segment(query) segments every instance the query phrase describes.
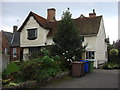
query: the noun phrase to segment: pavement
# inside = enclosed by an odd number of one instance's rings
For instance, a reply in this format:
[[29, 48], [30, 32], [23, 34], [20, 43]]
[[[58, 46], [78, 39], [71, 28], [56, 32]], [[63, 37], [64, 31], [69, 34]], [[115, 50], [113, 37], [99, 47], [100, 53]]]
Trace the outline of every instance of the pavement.
[[42, 87], [45, 88], [118, 88], [118, 70], [108, 70], [98, 69], [94, 69], [94, 71], [90, 73], [84, 74], [86, 75], [78, 78], [72, 78], [69, 80], [62, 81], [58, 83], [53, 84], [49, 84], [49, 85]]

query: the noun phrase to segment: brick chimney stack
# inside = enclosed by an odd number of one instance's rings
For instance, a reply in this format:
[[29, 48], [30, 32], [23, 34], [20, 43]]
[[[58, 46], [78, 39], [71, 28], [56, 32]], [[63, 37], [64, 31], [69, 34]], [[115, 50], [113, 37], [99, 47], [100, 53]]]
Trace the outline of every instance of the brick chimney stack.
[[13, 33], [16, 32], [17, 32], [17, 30], [18, 26], [14, 25], [13, 28]]
[[49, 8], [51, 9], [47, 9], [47, 20], [51, 21], [55, 21], [56, 20], [55, 17], [55, 11], [57, 11], [53, 8]]
[[93, 13], [89, 13], [89, 17], [96, 17], [95, 9], [93, 9]]

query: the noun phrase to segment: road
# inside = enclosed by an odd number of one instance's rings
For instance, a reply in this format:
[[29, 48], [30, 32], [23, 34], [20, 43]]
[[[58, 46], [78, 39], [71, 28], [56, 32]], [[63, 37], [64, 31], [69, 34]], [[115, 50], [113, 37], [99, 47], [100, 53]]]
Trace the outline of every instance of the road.
[[94, 71], [90, 73], [86, 74], [84, 74], [86, 75], [79, 78], [72, 78], [69, 80], [62, 81], [58, 83], [52, 84], [47, 84], [49, 85], [42, 87], [45, 88], [118, 88], [118, 70], [108, 70], [98, 69], [94, 69]]

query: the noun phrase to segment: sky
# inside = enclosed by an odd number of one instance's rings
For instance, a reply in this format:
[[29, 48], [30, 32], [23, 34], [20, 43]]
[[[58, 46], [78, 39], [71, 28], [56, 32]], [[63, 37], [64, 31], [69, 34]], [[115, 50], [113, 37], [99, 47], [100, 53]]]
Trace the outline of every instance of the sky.
[[72, 18], [77, 18], [82, 14], [87, 17], [90, 15], [88, 14], [93, 12], [92, 11], [94, 8], [97, 16], [103, 15], [104, 25], [105, 27], [106, 37], [108, 37], [110, 38], [110, 42], [116, 41], [118, 38], [118, 2], [3, 2], [1, 3], [0, 4], [0, 12], [3, 14], [0, 14], [0, 20], [2, 20], [2, 23], [0, 23], [0, 30], [2, 30], [12, 32], [13, 25], [18, 25], [19, 28], [23, 22], [26, 18], [30, 12], [31, 11], [32, 11], [45, 18], [47, 17], [47, 9], [50, 8], [55, 8], [56, 10], [56, 19], [59, 20], [61, 19], [61, 16], [64, 10], [65, 12], [69, 6], [70, 10], [71, 14], [72, 12]]

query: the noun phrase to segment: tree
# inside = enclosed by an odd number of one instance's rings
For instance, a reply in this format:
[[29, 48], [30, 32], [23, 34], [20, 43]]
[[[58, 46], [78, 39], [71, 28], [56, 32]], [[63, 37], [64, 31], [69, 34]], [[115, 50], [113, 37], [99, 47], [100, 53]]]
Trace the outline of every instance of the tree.
[[117, 40], [115, 44], [115, 48], [118, 49], [118, 57], [120, 60], [120, 40]]
[[81, 59], [81, 56], [83, 52], [84, 51], [86, 46], [82, 47], [84, 46], [82, 46], [83, 38], [84, 37], [80, 36], [79, 31], [78, 31], [72, 18], [71, 19], [72, 15], [69, 11], [69, 7], [67, 11], [63, 12], [62, 18], [58, 25], [58, 29], [56, 34], [55, 35], [53, 39], [54, 43], [53, 50], [54, 54], [60, 55], [64, 56], [66, 61], [70, 62], [75, 60], [77, 59]]

